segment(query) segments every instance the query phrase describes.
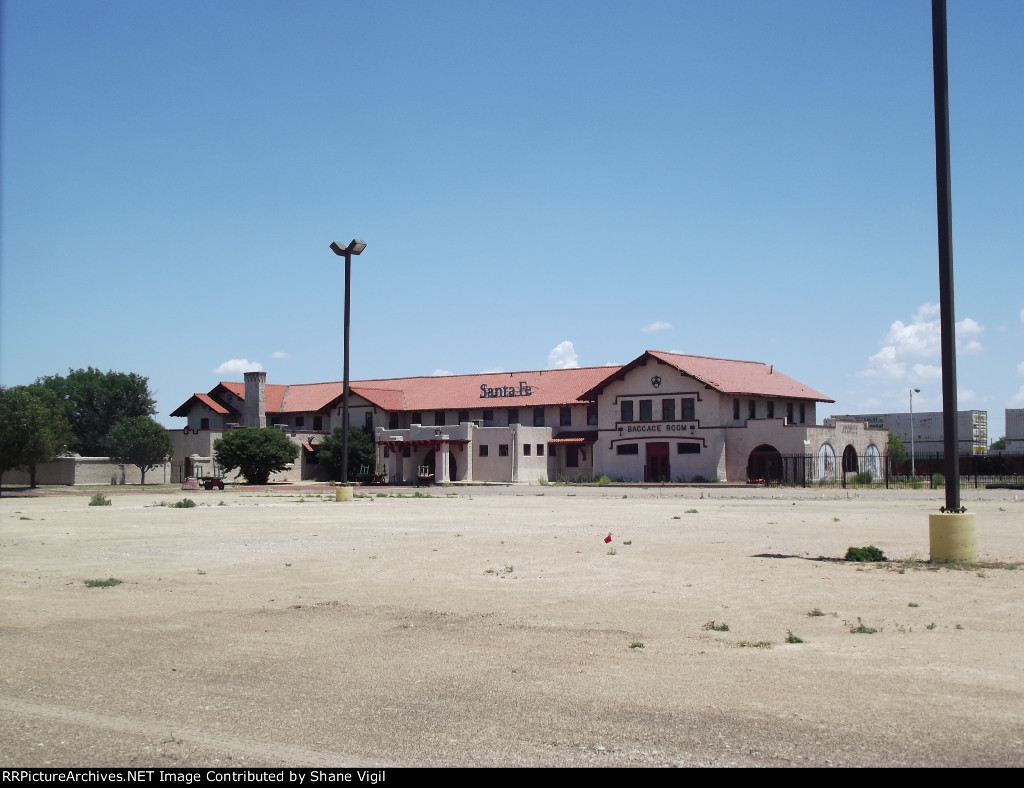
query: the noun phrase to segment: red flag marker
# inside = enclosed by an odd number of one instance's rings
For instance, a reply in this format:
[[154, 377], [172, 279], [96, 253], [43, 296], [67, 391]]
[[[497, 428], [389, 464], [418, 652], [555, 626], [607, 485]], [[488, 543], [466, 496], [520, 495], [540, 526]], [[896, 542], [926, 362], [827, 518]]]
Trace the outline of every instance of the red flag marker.
[[612, 540], [612, 535], [609, 533], [604, 539], [605, 544], [606, 543], [610, 543]]

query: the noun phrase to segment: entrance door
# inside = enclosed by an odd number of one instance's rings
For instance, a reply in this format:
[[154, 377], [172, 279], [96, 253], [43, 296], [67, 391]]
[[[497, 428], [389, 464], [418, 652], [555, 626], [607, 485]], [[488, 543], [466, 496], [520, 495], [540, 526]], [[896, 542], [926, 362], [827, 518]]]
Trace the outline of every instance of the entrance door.
[[669, 459], [669, 442], [647, 442], [646, 447], [646, 476], [645, 481], [652, 482], [665, 482], [671, 479]]

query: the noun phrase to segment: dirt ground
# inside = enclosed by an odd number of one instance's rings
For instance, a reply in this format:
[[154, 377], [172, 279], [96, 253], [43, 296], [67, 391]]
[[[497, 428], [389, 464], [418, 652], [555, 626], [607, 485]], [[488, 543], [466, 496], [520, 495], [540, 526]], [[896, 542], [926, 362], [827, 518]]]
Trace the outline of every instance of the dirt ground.
[[[991, 565], [960, 569], [929, 566], [928, 517], [943, 504], [942, 492], [531, 486], [432, 488], [427, 498], [386, 489], [340, 504], [331, 496], [290, 490], [112, 493], [112, 506], [91, 508], [88, 495], [0, 498], [0, 763], [4, 766], [238, 767], [243, 766], [1024, 766], [1024, 492], [965, 491], [962, 502], [977, 516], [979, 560]], [[877, 545], [896, 563], [856, 564], [840, 561], [849, 546]], [[112, 587], [88, 587], [85, 580], [123, 580]], [[187, 495], [197, 508], [171, 508]]]

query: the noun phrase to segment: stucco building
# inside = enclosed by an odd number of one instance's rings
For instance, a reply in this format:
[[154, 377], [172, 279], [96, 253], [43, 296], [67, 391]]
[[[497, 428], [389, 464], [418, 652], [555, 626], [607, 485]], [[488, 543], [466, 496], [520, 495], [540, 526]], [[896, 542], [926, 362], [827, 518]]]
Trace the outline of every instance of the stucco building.
[[[424, 469], [438, 482], [525, 482], [585, 479], [605, 475], [614, 480], [673, 481], [781, 479], [797, 483], [866, 470], [879, 477], [887, 434], [856, 421], [815, 425], [816, 404], [833, 400], [763, 363], [648, 351], [624, 366], [352, 381], [349, 406], [351, 424], [372, 430], [377, 448], [377, 462], [391, 482], [413, 482]], [[303, 448], [294, 466], [273, 478], [294, 480], [317, 477], [316, 446], [321, 437], [341, 424], [342, 383], [267, 385], [265, 373], [246, 373], [243, 383], [221, 382], [209, 392], [195, 394], [170, 415], [187, 419], [186, 427], [171, 432], [175, 447], [174, 478], [201, 473], [211, 457], [213, 441], [227, 430], [248, 426], [271, 426], [283, 430]]]

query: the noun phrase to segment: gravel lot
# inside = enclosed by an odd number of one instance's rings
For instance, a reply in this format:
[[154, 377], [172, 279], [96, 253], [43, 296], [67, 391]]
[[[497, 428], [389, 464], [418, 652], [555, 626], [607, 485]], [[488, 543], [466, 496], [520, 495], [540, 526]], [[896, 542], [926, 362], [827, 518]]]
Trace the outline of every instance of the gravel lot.
[[[928, 566], [928, 516], [944, 503], [941, 491], [774, 490], [747, 488], [531, 487], [433, 488], [421, 499], [411, 490], [370, 490], [352, 502], [282, 487], [262, 491], [117, 493], [108, 507], [90, 507], [88, 494], [0, 498], [0, 766], [243, 766], [1024, 766], [1024, 492], [964, 491], [963, 502], [977, 517], [980, 567], [957, 569]], [[848, 547], [872, 544], [898, 563], [854, 564], [841, 561]], [[113, 587], [87, 587], [85, 580], [123, 580]], [[169, 506], [187, 496], [200, 505], [188, 510]]]

